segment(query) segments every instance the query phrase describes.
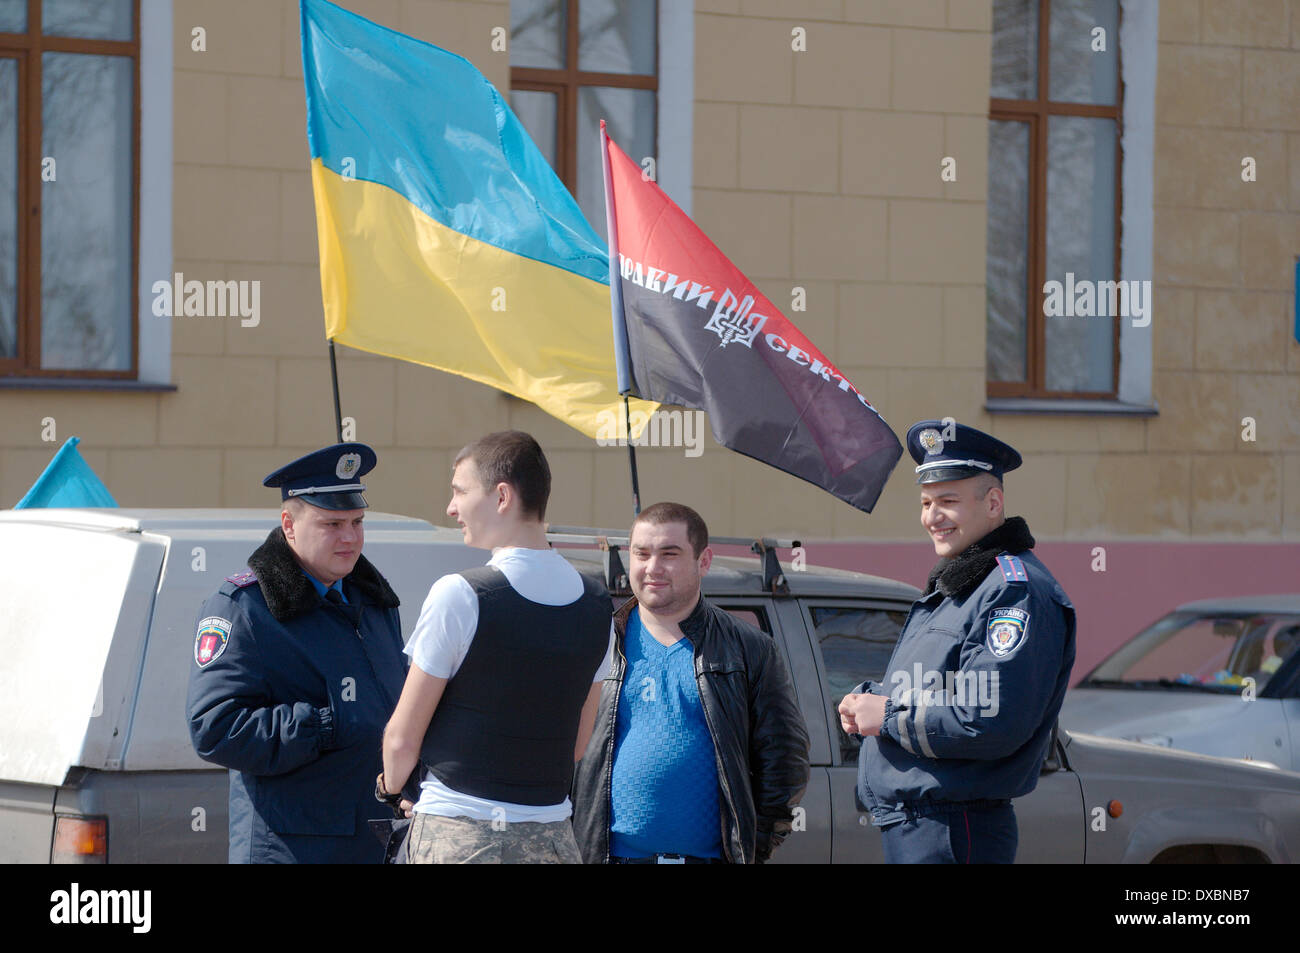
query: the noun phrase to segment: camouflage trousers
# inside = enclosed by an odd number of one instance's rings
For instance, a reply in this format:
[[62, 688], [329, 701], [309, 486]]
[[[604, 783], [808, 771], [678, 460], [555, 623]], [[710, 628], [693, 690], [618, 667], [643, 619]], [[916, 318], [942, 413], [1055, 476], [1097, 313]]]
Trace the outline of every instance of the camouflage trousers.
[[446, 817], [416, 812], [412, 820], [408, 850], [408, 863], [447, 864], [538, 863], [551, 864], [581, 864], [582, 860], [568, 819], [550, 823], [478, 820], [462, 817]]

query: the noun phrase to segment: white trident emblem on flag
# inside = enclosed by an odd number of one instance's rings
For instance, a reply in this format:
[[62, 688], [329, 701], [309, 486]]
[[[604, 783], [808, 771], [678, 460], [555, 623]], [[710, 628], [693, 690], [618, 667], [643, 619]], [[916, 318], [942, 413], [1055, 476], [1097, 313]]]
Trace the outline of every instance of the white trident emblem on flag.
[[725, 304], [729, 297], [734, 304], [735, 299], [728, 289], [724, 294], [713, 314], [705, 325], [705, 329], [712, 331], [720, 337], [722, 347], [726, 347], [728, 343], [737, 342], [752, 348], [752, 343], [766, 322], [768, 316], [757, 313], [750, 314], [754, 301], [753, 297], [748, 295], [739, 303], [739, 309], [734, 313], [726, 309]]

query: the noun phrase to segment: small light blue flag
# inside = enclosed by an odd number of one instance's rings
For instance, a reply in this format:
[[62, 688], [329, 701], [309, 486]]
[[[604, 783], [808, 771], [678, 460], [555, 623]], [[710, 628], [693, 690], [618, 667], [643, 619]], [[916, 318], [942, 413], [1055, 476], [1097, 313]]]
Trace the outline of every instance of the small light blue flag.
[[114, 507], [118, 505], [106, 487], [75, 448], [81, 439], [75, 436], [68, 439], [27, 493], [13, 508], [94, 507]]

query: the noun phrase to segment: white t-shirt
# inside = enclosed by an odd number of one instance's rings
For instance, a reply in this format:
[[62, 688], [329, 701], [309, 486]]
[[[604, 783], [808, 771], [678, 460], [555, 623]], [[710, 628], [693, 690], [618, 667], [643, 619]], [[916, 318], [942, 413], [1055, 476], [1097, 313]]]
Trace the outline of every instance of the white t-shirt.
[[[478, 599], [471, 585], [457, 572], [440, 577], [431, 588], [405, 651], [415, 665], [430, 676], [449, 679], [455, 675], [469, 651], [478, 623]], [[584, 590], [582, 578], [575, 568], [556, 551], [509, 547], [496, 550], [487, 564], [500, 570], [514, 589], [527, 600], [545, 605], [567, 605], [580, 598]], [[548, 823], [567, 819], [572, 812], [569, 798], [556, 805], [523, 805], [480, 798], [450, 789], [430, 774], [423, 783], [415, 811], [434, 815], [489, 820]], [[604, 679], [612, 666], [614, 630], [611, 617], [609, 648], [593, 676], [593, 683]]]

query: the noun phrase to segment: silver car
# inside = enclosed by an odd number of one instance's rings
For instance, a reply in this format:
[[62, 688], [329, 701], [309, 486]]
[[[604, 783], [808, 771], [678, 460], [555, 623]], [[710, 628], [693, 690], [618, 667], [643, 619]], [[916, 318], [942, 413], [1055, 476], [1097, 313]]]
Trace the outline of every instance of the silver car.
[[1059, 722], [1068, 729], [1219, 756], [1265, 762], [1293, 771], [1300, 771], [1300, 594], [1202, 600], [1181, 605], [1117, 649], [1067, 694]]

